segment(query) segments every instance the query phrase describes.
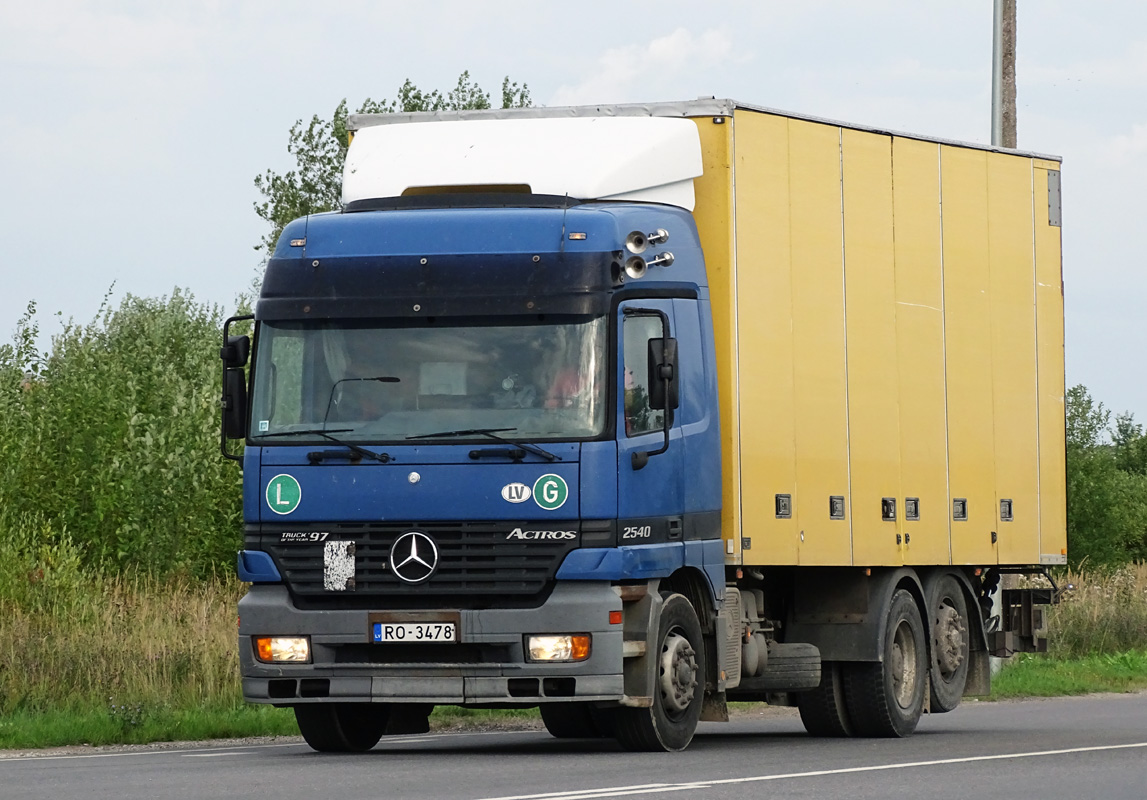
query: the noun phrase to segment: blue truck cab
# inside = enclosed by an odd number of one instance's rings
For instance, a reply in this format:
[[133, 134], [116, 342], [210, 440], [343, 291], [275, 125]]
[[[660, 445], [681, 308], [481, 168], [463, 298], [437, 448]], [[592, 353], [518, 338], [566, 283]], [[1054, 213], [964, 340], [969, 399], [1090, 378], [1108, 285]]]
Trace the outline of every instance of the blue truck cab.
[[267, 267], [255, 315], [243, 452], [245, 541], [237, 569], [251, 588], [240, 604], [240, 657], [246, 700], [294, 706], [305, 737], [321, 750], [372, 746], [379, 732], [417, 730], [434, 704], [478, 706], [542, 705], [555, 730], [587, 729], [611, 704], [648, 717], [656, 692], [647, 675], [662, 668], [648, 629], [673, 588], [701, 606], [675, 655], [677, 737], [661, 736], [678, 749], [691, 737], [707, 676], [700, 618], [710, 635], [724, 589], [716, 378], [705, 266], [692, 215], [680, 208], [652, 203], [588, 202], [530, 193], [492, 192], [371, 199], [293, 222], [285, 228]]

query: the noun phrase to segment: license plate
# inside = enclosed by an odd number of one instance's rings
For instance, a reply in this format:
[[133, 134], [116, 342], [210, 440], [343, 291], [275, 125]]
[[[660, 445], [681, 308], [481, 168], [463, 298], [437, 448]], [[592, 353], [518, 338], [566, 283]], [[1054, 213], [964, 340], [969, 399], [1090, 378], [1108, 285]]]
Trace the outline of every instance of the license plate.
[[382, 623], [376, 621], [373, 626], [373, 641], [377, 643], [428, 642], [457, 642], [456, 625], [452, 622]]

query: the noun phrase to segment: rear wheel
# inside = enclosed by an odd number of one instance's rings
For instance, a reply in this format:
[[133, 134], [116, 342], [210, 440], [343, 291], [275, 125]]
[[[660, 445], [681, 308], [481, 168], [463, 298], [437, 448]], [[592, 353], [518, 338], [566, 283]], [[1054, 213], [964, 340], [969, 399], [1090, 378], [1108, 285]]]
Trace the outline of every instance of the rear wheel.
[[944, 575], [928, 588], [931, 631], [930, 706], [932, 712], [939, 713], [950, 711], [958, 706], [963, 695], [969, 666], [969, 620], [965, 596], [958, 580], [951, 575]]
[[379, 706], [367, 703], [320, 703], [294, 706], [295, 715], [301, 734], [309, 746], [320, 752], [364, 752], [370, 750], [380, 739], [388, 722], [388, 709], [384, 706]]
[[821, 683], [817, 688], [797, 695], [797, 702], [802, 722], [810, 735], [817, 737], [849, 737], [853, 735], [853, 727], [848, 715], [844, 694], [843, 681], [844, 665], [838, 662], [822, 662], [821, 667]]
[[695, 611], [686, 598], [679, 594], [665, 594], [663, 600], [656, 642], [658, 648], [650, 654], [658, 659], [651, 708], [618, 708], [614, 714], [614, 734], [619, 743], [629, 751], [679, 751], [687, 747], [694, 735], [700, 715], [705, 683], [704, 667], [705, 661], [701, 628]]
[[927, 663], [923, 621], [913, 596], [907, 590], [897, 590], [893, 596], [888, 611], [882, 662], [852, 662], [845, 673], [844, 688], [848, 714], [857, 735], [871, 737], [906, 737], [914, 731], [922, 714]]

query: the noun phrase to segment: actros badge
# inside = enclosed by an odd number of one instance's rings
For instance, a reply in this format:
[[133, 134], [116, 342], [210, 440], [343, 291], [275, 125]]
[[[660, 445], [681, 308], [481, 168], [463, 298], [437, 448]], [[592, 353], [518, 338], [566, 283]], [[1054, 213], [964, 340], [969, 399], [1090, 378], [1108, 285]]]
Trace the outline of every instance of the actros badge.
[[437, 568], [439, 556], [437, 546], [428, 535], [419, 531], [409, 531], [398, 538], [393, 544], [390, 550], [390, 567], [395, 576], [407, 584], [417, 584], [428, 580]]

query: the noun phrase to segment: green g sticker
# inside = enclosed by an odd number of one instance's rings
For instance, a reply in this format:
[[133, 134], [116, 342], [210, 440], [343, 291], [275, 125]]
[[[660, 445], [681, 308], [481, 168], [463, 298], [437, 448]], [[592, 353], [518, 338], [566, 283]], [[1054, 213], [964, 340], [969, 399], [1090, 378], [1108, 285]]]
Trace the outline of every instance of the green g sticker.
[[301, 500], [301, 486], [295, 478], [288, 474], [280, 474], [269, 480], [266, 491], [266, 498], [269, 508], [276, 514], [285, 515], [294, 511], [298, 506]]
[[533, 496], [537, 504], [545, 510], [555, 510], [561, 507], [568, 497], [568, 487], [563, 478], [554, 474], [546, 474], [537, 479], [533, 487]]

